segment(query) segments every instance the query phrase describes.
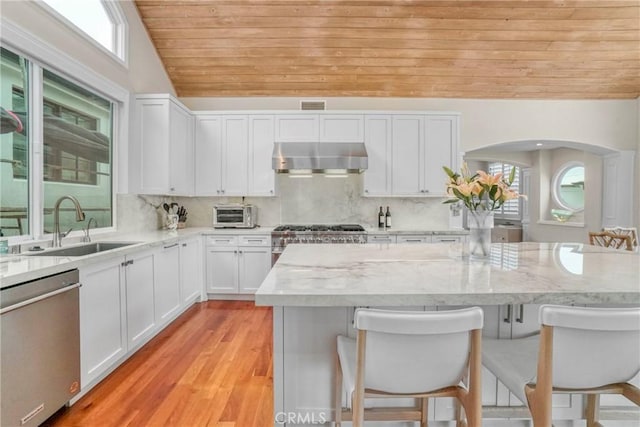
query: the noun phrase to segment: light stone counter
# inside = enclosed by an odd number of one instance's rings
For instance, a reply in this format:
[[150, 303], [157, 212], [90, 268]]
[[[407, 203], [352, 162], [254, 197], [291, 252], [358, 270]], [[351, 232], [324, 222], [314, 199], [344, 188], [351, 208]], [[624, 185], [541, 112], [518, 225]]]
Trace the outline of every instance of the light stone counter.
[[383, 229], [379, 228], [367, 228], [366, 231], [369, 234], [377, 234], [400, 235], [464, 235], [468, 235], [469, 231], [465, 229], [453, 229], [431, 230], [419, 230], [407, 228], [402, 228], [398, 229], [394, 228]]
[[[207, 234], [212, 228], [187, 228], [174, 231], [163, 230], [140, 232], [117, 233], [95, 236], [92, 240], [96, 242], [137, 242], [136, 244], [103, 252], [78, 257], [60, 256], [7, 255], [0, 256], [0, 282], [2, 288], [36, 279], [50, 275], [133, 253], [149, 248], [170, 244], [193, 235]], [[66, 244], [63, 240], [63, 248], [79, 245], [70, 243]]]
[[469, 259], [464, 253], [466, 244], [413, 245], [409, 244], [387, 245], [336, 245], [324, 244], [288, 246], [257, 292], [255, 304], [277, 306], [391, 306], [414, 305], [490, 305], [516, 303], [556, 303], [560, 304], [609, 303], [640, 304], [640, 255], [636, 252], [606, 249], [577, 243], [528, 243], [493, 244], [491, 258], [485, 261]]

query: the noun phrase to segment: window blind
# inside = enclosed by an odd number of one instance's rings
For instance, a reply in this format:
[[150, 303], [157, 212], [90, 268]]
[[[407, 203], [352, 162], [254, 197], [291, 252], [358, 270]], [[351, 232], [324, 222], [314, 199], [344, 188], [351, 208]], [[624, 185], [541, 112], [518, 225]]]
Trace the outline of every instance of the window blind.
[[[516, 169], [514, 180], [510, 188], [516, 191], [520, 192], [520, 168], [511, 164], [496, 162], [491, 162], [488, 167], [488, 171], [492, 176], [498, 173], [502, 173], [504, 178], [508, 178], [513, 168]], [[501, 208], [495, 212], [496, 216], [499, 217], [513, 219], [520, 219], [520, 199], [518, 198], [505, 202]]]

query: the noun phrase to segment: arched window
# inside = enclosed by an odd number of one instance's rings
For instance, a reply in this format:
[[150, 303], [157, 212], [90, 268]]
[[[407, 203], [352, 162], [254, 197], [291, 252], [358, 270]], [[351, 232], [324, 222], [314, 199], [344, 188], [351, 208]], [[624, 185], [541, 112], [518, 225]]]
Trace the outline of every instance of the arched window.
[[126, 28], [126, 23], [121, 9], [117, 2], [97, 0], [42, 0], [42, 4], [50, 13], [70, 27], [115, 55], [125, 62]]
[[569, 162], [560, 167], [555, 174], [553, 179], [552, 194], [554, 201], [562, 208], [574, 212], [578, 212], [584, 210], [584, 182], [585, 178], [584, 169], [584, 164], [581, 162]]

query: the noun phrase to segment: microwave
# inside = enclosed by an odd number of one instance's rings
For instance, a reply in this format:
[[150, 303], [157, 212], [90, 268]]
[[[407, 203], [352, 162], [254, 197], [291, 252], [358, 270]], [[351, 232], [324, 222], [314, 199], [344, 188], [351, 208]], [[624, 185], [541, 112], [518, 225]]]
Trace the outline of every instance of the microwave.
[[253, 228], [257, 226], [257, 207], [252, 205], [215, 205], [213, 209], [213, 228]]

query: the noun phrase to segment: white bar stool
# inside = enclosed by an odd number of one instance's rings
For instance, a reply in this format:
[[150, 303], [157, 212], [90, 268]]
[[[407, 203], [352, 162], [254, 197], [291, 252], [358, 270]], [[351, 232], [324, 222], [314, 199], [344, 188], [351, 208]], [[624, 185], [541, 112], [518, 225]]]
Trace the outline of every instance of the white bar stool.
[[[438, 312], [399, 311], [368, 309], [358, 309], [355, 313], [354, 325], [358, 331], [357, 340], [338, 335], [337, 344], [335, 395], [335, 417], [336, 427], [340, 427], [342, 420], [353, 420], [353, 427], [362, 427], [365, 420], [411, 420], [420, 421], [423, 427], [427, 426], [427, 403], [429, 397], [455, 397], [462, 403], [469, 427], [481, 427], [481, 331], [483, 324], [483, 312], [479, 307]], [[385, 398], [390, 397], [418, 398], [419, 406], [414, 408], [393, 407], [364, 409], [364, 398]], [[348, 393], [352, 410], [342, 407], [343, 390]]]
[[483, 364], [524, 403], [528, 404], [534, 427], [552, 427], [552, 393], [580, 393], [587, 394], [586, 418], [588, 427], [601, 426], [598, 420], [599, 394], [621, 394], [640, 406], [640, 389], [628, 383], [640, 370], [640, 308], [589, 308], [543, 305], [539, 313], [541, 328], [540, 335], [521, 339], [503, 340], [484, 339], [483, 348]]

